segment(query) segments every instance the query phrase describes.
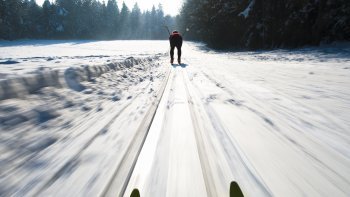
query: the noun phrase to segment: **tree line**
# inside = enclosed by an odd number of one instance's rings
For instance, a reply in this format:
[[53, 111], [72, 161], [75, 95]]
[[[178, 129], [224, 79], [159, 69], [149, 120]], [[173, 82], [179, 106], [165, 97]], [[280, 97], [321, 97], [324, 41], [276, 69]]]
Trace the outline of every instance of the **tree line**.
[[321, 43], [327, 43], [335, 41], [350, 41], [350, 0], [247, 0], [186, 0], [182, 8], [179, 18], [179, 24], [183, 28], [190, 27], [191, 31], [187, 34], [187, 38], [207, 42], [211, 47], [220, 48], [247, 48], [252, 49], [263, 48], [298, 47], [306, 45], [318, 45]]
[[4, 39], [9, 40], [26, 38], [27, 39], [123, 39], [166, 39], [168, 36], [164, 27], [165, 23], [175, 27], [175, 18], [164, 14], [163, 9], [160, 3], [157, 8], [154, 5], [151, 10], [141, 11], [137, 3], [130, 10], [124, 2], [119, 10], [116, 0], [108, 0], [107, 3], [96, 0], [57, 0], [53, 2], [45, 0], [42, 6], [37, 5], [36, 0], [0, 0], [0, 39]]

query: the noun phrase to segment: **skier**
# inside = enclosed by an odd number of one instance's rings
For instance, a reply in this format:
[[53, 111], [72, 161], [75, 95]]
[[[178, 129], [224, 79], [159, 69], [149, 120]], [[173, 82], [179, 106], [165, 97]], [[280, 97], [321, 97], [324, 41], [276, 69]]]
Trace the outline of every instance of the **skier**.
[[176, 31], [173, 31], [169, 38], [170, 44], [171, 49], [170, 50], [171, 64], [173, 64], [174, 60], [174, 51], [175, 47], [177, 48], [178, 56], [178, 63], [181, 64], [181, 49], [183, 40], [181, 35], [180, 35], [178, 31], [174, 30]]

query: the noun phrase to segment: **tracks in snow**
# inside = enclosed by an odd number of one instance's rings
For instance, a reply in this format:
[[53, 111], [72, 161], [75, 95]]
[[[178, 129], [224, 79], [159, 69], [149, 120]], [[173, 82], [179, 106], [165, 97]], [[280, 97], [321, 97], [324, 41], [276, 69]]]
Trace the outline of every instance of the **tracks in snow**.
[[[311, 195], [334, 194], [341, 196], [345, 194], [348, 183], [347, 179], [336, 171], [350, 172], [345, 168], [348, 162], [332, 151], [310, 139], [308, 135], [299, 133], [287, 124], [283, 124], [289, 118], [268, 103], [263, 103], [255, 98], [254, 92], [245, 92], [245, 89], [234, 89], [223, 79], [215, 80], [197, 68], [191, 67], [185, 68], [177, 67], [172, 69], [171, 79], [166, 89], [145, 143], [132, 174], [124, 196], [128, 196], [134, 188], [138, 188], [143, 196], [227, 196], [229, 189], [229, 183], [234, 180], [238, 182], [246, 195], [259, 196], [270, 196], [287, 194], [295, 197], [307, 193]], [[283, 138], [285, 131], [295, 143], [291, 143]], [[316, 155], [319, 161], [302, 151], [310, 151]], [[302, 148], [295, 144], [300, 142], [306, 145]], [[324, 165], [320, 165], [321, 160], [333, 168]], [[221, 82], [229, 88], [222, 87]], [[338, 162], [332, 164], [331, 159]], [[198, 75], [193, 82], [194, 75]], [[237, 95], [241, 100], [236, 99]], [[285, 113], [293, 112], [290, 110]]]
[[[110, 129], [119, 129], [119, 134], [108, 136], [115, 140], [107, 143], [106, 148], [115, 148], [113, 168], [95, 176], [104, 177], [95, 193], [91, 193], [85, 188], [73, 189], [72, 195], [123, 196], [129, 196], [133, 188], [138, 188], [142, 196], [228, 196], [230, 182], [234, 180], [238, 182], [245, 194], [255, 196], [269, 196], [280, 195], [287, 192], [291, 195], [301, 194], [307, 190], [309, 194], [321, 194], [320, 191], [342, 195], [348, 184], [346, 176], [348, 172], [346, 168], [347, 163], [329, 163], [330, 158], [334, 158], [334, 162], [342, 160], [335, 154], [301, 134], [295, 134], [293, 128], [286, 129], [288, 124], [284, 124], [283, 131], [276, 129], [281, 122], [288, 120], [283, 114], [271, 106], [266, 106], [255, 98], [253, 94], [241, 89], [234, 89], [223, 79], [218, 79], [209, 75], [197, 68], [190, 68], [174, 67], [168, 74], [151, 106], [147, 106], [147, 110], [134, 127], [127, 127], [124, 118], [117, 114], [112, 118], [110, 122], [95, 134], [71, 160], [67, 160], [66, 165], [59, 169], [39, 191], [48, 190], [52, 187], [58, 188], [62, 185], [56, 183], [56, 177], [80, 159], [84, 158], [90, 150], [91, 144], [95, 143], [105, 145], [97, 136], [102, 135]], [[284, 139], [281, 132], [287, 132], [293, 140], [309, 146], [298, 147]], [[320, 161], [311, 158], [300, 150], [313, 151]], [[131, 112], [136, 109], [131, 100], [124, 110]], [[321, 160], [327, 161], [331, 168], [320, 165]], [[93, 167], [88, 167], [81, 172], [87, 173]], [[345, 173], [345, 178], [338, 173], [341, 169]], [[70, 182], [64, 184], [75, 183], [73, 178]], [[87, 191], [83, 195], [78, 191]], [[51, 193], [38, 192], [42, 195]], [[124, 132], [123, 128], [131, 129]], [[305, 168], [308, 164], [312, 167]], [[240, 100], [233, 96], [239, 96]], [[112, 144], [118, 144], [117, 148]]]
[[[189, 78], [186, 68], [177, 67], [172, 69], [171, 78], [165, 92], [143, 148], [132, 175], [124, 196], [128, 196], [131, 192], [133, 188], [138, 188], [143, 196], [224, 196], [229, 194], [229, 183], [235, 179], [235, 173], [232, 172], [232, 164], [229, 157], [233, 154], [230, 150], [226, 150], [219, 138], [223, 138], [222, 133], [216, 131], [218, 126], [222, 128], [219, 120], [213, 124], [201, 99], [197, 96]], [[234, 163], [241, 165], [248, 172], [251, 168], [247, 160], [239, 160]], [[262, 183], [260, 192], [268, 196], [268, 192]], [[237, 151], [235, 157], [243, 157]], [[250, 173], [250, 176], [254, 178], [255, 174]], [[225, 150], [228, 155], [224, 154]], [[254, 180], [258, 182], [262, 180]]]
[[201, 165], [201, 161], [198, 154], [193, 123], [190, 110], [188, 106], [189, 102], [183, 77], [182, 68], [174, 68], [172, 70], [170, 83], [168, 84], [153, 123], [150, 129], [149, 134], [140, 155], [129, 183], [128, 187], [124, 196], [128, 196], [133, 188], [137, 187], [141, 190], [141, 195], [150, 196], [208, 196], [206, 186]]
[[158, 107], [164, 93], [164, 91], [169, 79], [170, 72], [168, 72], [164, 81], [157, 95], [155, 100], [150, 107], [144, 117], [132, 140], [122, 158], [122, 160], [114, 172], [109, 182], [100, 195], [101, 196], [117, 196], [115, 195], [121, 196], [124, 194], [132, 173], [136, 164], [137, 159], [140, 153], [149, 131], [150, 126], [153, 120]]
[[[156, 77], [150, 82], [146, 81], [139, 86], [131, 87], [135, 94], [120, 104], [116, 103], [112, 105], [106, 106], [107, 109], [97, 113], [95, 117], [85, 118], [87, 124], [77, 125], [79, 126], [75, 132], [68, 133], [66, 137], [59, 141], [39, 155], [26, 161], [20, 165], [25, 165], [24, 170], [20, 168], [15, 170], [11, 173], [11, 177], [4, 177], [7, 175], [1, 175], [0, 179], [7, 179], [12, 182], [18, 182], [19, 188], [4, 190], [4, 192], [12, 193], [19, 196], [27, 195], [34, 196], [62, 196], [68, 194], [72, 196], [88, 196], [109, 195], [113, 187], [112, 192], [119, 191], [112, 196], [117, 194], [121, 195], [124, 191], [139, 153], [146, 137], [150, 123], [151, 123], [160, 101], [169, 76], [169, 69], [162, 69], [165, 77]], [[23, 171], [32, 166], [33, 169], [29, 177]], [[17, 178], [12, 181], [12, 176]], [[156, 92], [152, 91], [155, 86]]]

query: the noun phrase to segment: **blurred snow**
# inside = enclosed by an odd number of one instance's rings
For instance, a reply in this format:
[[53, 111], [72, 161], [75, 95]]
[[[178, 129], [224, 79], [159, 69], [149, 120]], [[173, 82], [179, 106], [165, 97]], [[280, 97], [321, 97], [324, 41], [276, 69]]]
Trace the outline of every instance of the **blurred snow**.
[[[183, 65], [170, 65], [167, 55], [168, 41], [26, 41], [6, 42], [2, 40], [0, 50], [1, 95], [11, 92], [6, 87], [14, 88], [12, 97], [0, 101], [0, 196], [98, 196], [108, 194], [128, 196], [133, 188], [139, 188], [142, 196], [228, 196], [229, 183], [234, 180], [238, 182], [246, 196], [347, 196], [350, 192], [350, 48], [347, 43], [290, 50], [248, 51], [213, 51], [201, 43], [185, 42], [183, 49]], [[139, 128], [150, 128], [143, 147], [134, 145], [147, 135]], [[145, 120], [152, 117], [150, 111], [155, 113], [152, 125], [145, 124]], [[50, 71], [58, 69], [58, 73], [43, 74], [46, 70]], [[56, 86], [62, 81], [66, 81], [66, 85]], [[161, 88], [165, 88], [164, 94], [160, 98]]]

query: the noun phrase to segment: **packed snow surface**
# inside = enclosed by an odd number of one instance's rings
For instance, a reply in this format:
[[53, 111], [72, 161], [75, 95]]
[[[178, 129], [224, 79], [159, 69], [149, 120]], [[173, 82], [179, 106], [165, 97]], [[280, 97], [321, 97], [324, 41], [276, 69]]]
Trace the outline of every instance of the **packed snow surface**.
[[[121, 41], [85, 42], [75, 46], [72, 42], [54, 41], [24, 41], [0, 43], [1, 57], [0, 71], [4, 80], [30, 73], [42, 64], [51, 69], [73, 69], [81, 64], [94, 65], [108, 64], [110, 69], [86, 80], [78, 81], [82, 88], [78, 90], [65, 86], [47, 86], [29, 94], [0, 101], [0, 196], [129, 196], [133, 188], [138, 188], [142, 196], [229, 196], [230, 181], [236, 181], [246, 196], [349, 196], [350, 189], [350, 45], [341, 45], [293, 50], [285, 50], [242, 52], [213, 51], [198, 43], [184, 42], [182, 65], [170, 65], [168, 57], [164, 55], [168, 49], [167, 41]], [[53, 56], [62, 62], [58, 65], [44, 59]], [[30, 57], [41, 57], [38, 65]], [[30, 59], [28, 64], [22, 61], [24, 57]], [[14, 68], [23, 68], [19, 74]], [[83, 58], [92, 55], [109, 57], [93, 57]]]

